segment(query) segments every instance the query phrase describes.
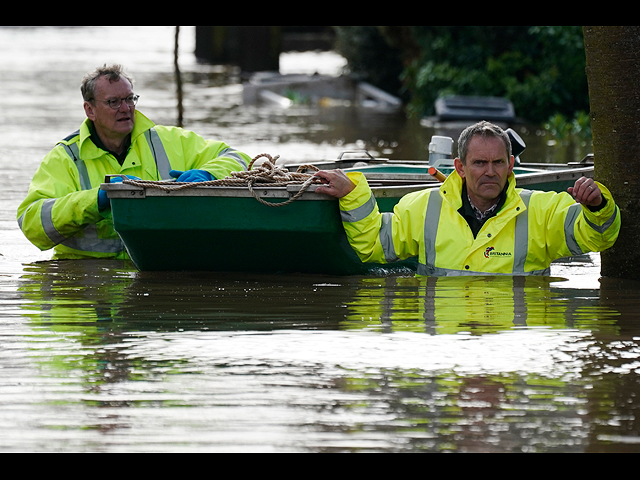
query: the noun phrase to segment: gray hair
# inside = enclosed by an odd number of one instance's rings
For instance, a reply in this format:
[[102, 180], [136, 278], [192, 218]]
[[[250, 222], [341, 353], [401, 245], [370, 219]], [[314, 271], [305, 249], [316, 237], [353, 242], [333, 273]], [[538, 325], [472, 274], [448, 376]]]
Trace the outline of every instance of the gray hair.
[[481, 121], [466, 128], [461, 134], [458, 141], [458, 156], [463, 164], [466, 164], [466, 158], [468, 151], [468, 147], [469, 143], [474, 136], [480, 136], [484, 138], [495, 137], [502, 139], [505, 145], [508, 157], [511, 157], [512, 153], [512, 147], [510, 139], [506, 132], [498, 126], [485, 121]]
[[106, 64], [101, 67], [96, 68], [93, 72], [87, 73], [82, 80], [81, 87], [81, 91], [84, 101], [90, 101], [95, 99], [95, 87], [96, 81], [101, 77], [105, 75], [110, 82], [115, 82], [120, 80], [120, 78], [125, 78], [133, 86], [134, 81], [132, 77], [126, 73], [121, 65], [116, 64], [107, 66]]

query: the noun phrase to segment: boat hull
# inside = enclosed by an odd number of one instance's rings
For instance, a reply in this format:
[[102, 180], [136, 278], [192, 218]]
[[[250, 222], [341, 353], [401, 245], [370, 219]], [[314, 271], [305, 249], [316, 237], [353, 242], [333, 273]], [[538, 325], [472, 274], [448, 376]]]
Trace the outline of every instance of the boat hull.
[[[119, 184], [104, 185], [110, 195], [115, 229], [122, 239], [134, 264], [140, 271], [235, 271], [265, 273], [281, 273], [292, 272], [335, 275], [355, 275], [369, 273], [383, 266], [361, 262], [349, 244], [341, 222], [337, 200], [307, 192], [297, 200], [283, 207], [270, 207], [258, 202], [245, 188], [213, 187], [202, 187], [176, 192], [137, 188]], [[283, 188], [266, 188], [257, 192], [266, 202], [277, 203], [286, 201], [292, 193]], [[384, 266], [385, 269], [414, 268], [415, 262], [410, 261]], [[381, 196], [381, 204], [391, 208], [400, 197]]]

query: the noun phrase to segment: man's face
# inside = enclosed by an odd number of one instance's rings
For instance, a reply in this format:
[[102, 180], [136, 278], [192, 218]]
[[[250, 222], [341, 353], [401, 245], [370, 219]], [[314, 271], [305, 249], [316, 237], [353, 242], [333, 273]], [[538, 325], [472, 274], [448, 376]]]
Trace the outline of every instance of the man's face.
[[474, 136], [469, 143], [466, 161], [463, 165], [460, 159], [455, 159], [455, 167], [458, 173], [466, 182], [467, 190], [472, 201], [479, 208], [488, 208], [492, 206], [504, 188], [514, 165], [514, 157], [508, 155], [504, 141], [497, 137], [488, 137]]
[[87, 117], [92, 120], [99, 135], [104, 139], [120, 139], [125, 137], [131, 133], [134, 127], [135, 117], [135, 106], [128, 106], [124, 100], [118, 109], [112, 109], [105, 101], [124, 99], [133, 95], [132, 86], [128, 80], [121, 78], [117, 81], [111, 82], [104, 76], [97, 79], [95, 87], [95, 98], [92, 102], [85, 101], [84, 106]]

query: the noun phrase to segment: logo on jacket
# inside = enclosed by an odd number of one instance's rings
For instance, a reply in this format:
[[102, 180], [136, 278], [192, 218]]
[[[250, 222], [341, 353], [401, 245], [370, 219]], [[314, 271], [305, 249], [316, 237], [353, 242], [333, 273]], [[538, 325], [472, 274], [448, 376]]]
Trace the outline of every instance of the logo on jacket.
[[512, 252], [501, 252], [495, 251], [495, 247], [489, 247], [485, 250], [484, 254], [485, 258], [496, 257], [501, 257], [512, 256]]

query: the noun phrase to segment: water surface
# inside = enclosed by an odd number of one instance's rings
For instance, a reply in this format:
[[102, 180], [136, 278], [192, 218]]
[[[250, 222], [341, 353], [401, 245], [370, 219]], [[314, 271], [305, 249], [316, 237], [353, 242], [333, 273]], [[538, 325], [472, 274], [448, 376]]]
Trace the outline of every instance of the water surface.
[[[83, 452], [572, 452], [640, 451], [639, 403], [640, 345], [638, 284], [599, 277], [599, 255], [591, 255], [554, 264], [551, 277], [531, 279], [484, 277], [418, 280], [405, 272], [382, 271], [363, 277], [229, 273], [143, 273], [124, 261], [52, 262], [22, 237], [14, 215], [38, 163], [55, 142], [76, 129], [83, 118], [78, 79], [97, 64], [122, 61], [136, 76], [141, 110], [159, 123], [172, 123], [176, 119], [172, 75], [173, 27], [0, 28], [0, 165], [6, 181], [0, 193], [0, 451]], [[398, 115], [364, 109], [299, 106], [285, 111], [241, 105], [241, 87], [227, 69], [197, 65], [192, 56], [193, 30], [183, 26], [181, 62], [186, 78], [185, 125], [206, 136], [222, 139], [253, 156], [265, 152], [303, 161], [334, 158], [342, 151], [365, 147], [392, 158], [426, 158], [431, 131]], [[343, 62], [335, 54], [312, 53], [283, 55], [283, 70], [337, 72]], [[531, 149], [546, 158], [565, 156], [541, 141]]]

